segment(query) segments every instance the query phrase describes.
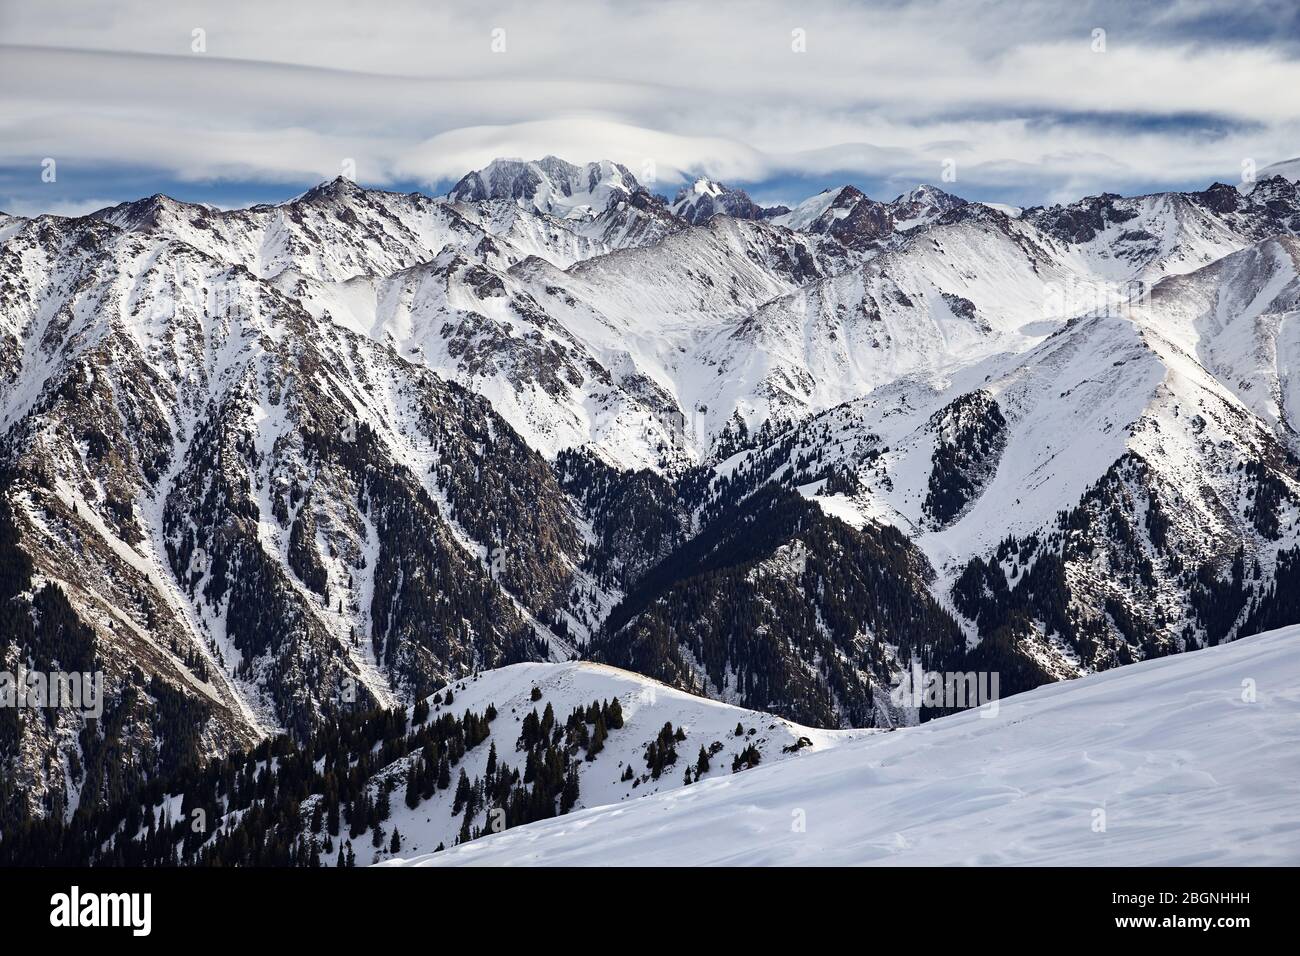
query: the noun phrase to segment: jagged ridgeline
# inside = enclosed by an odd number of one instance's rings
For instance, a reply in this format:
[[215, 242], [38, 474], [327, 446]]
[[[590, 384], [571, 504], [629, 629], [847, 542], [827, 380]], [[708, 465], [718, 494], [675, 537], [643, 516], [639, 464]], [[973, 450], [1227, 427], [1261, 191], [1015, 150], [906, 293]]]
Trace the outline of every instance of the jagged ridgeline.
[[[100, 814], [160, 781], [196, 778], [254, 748], [349, 734], [359, 712], [393, 713], [474, 673], [522, 662], [592, 659], [638, 670], [673, 686], [821, 727], [892, 726], [899, 718], [884, 692], [905, 668], [1000, 671], [1002, 693], [1293, 622], [1300, 551], [1296, 382], [1300, 193], [1286, 176], [1264, 176], [1252, 189], [1093, 197], [1069, 205], [1006, 211], [923, 187], [885, 202], [841, 186], [789, 207], [761, 207], [739, 191], [701, 178], [668, 203], [616, 163], [493, 162], [440, 198], [367, 190], [341, 179], [279, 204], [225, 212], [156, 196], [79, 218], [0, 216], [0, 670], [102, 672], [104, 711], [0, 707], [0, 837], [37, 820]], [[561, 800], [568, 770], [542, 756], [546, 797]], [[422, 741], [440, 749], [415, 775], [438, 780], [449, 737]], [[523, 751], [500, 760], [528, 775]], [[665, 775], [666, 739], [652, 762]], [[1117, 298], [1111, 282], [1143, 290]]]

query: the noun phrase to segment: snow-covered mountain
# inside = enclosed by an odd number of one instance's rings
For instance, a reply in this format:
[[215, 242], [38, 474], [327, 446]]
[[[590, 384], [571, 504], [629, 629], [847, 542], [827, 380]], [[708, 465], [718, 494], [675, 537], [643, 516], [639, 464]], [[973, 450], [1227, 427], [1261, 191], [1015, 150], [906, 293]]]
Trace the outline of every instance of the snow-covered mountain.
[[701, 178], [687, 186], [682, 187], [669, 208], [676, 216], [693, 225], [699, 225], [716, 215], [724, 215], [739, 219], [769, 219], [790, 212], [786, 207], [760, 207], [742, 190], [734, 189], [705, 178]]
[[[827, 512], [864, 530], [881, 521], [903, 531], [937, 573], [931, 588], [961, 619], [972, 646], [1010, 648], [1036, 664], [1037, 680], [1081, 674], [1148, 656], [1213, 644], [1286, 621], [1300, 550], [1300, 484], [1297, 470], [1291, 354], [1294, 346], [1296, 238], [1287, 234], [1245, 248], [1188, 275], [1165, 278], [1140, 299], [1074, 318], [1034, 344], [991, 350], [962, 368], [918, 369], [770, 436], [725, 464], [730, 480], [748, 485], [770, 484], [800, 492]], [[627, 664], [627, 653], [617, 641], [611, 661]], [[647, 671], [663, 677], [671, 668], [662, 662]], [[928, 350], [939, 355], [944, 337], [936, 336]], [[837, 382], [833, 369], [810, 380]]]
[[643, 190], [630, 171], [623, 165], [607, 161], [590, 162], [578, 167], [552, 155], [530, 162], [512, 159], [497, 159], [483, 169], [467, 174], [448, 193], [448, 200], [465, 203], [488, 200], [508, 200], [530, 211], [551, 215], [561, 219], [591, 216], [608, 209], [612, 202], [625, 201], [634, 193]]
[[926, 224], [950, 211], [966, 205], [965, 200], [930, 185], [922, 185], [896, 199], [890, 204], [895, 229], [900, 231]]
[[801, 202], [795, 208], [773, 217], [773, 222], [798, 231], [832, 236], [848, 247], [860, 250], [873, 250], [880, 247], [894, 234], [930, 223], [945, 213], [965, 205], [967, 201], [929, 185], [922, 185], [888, 203], [872, 200], [855, 187], [847, 185], [826, 190]]
[[835, 189], [828, 189], [799, 203], [789, 212], [774, 218], [774, 223], [801, 232], [831, 236], [853, 248], [869, 248], [893, 233], [893, 223], [886, 204], [872, 200], [854, 186], [845, 186]]
[[[366, 865], [406, 854], [435, 853], [480, 836], [589, 807], [635, 802], [640, 798], [802, 757], [875, 732], [808, 728], [774, 716], [691, 695], [630, 672], [586, 662], [518, 664], [465, 676], [407, 708], [354, 712], [302, 738], [277, 737], [218, 763], [218, 773], [177, 772], [144, 788], [128, 788], [127, 799], [97, 809], [91, 827], [108, 835], [102, 842], [79, 827], [69, 839], [79, 845], [79, 862], [99, 864]], [[0, 842], [0, 861], [21, 863], [30, 849]], [[197, 830], [186, 823], [197, 807], [212, 818]]]
[[979, 709], [899, 731], [850, 739], [738, 775], [714, 777], [630, 803], [609, 804], [499, 833], [436, 854], [402, 853], [384, 865], [590, 866], [595, 865], [1099, 865], [1122, 866], [1293, 865], [1300, 856], [1300, 752], [1295, 727], [1300, 711], [1300, 629], [1292, 627], [1212, 648], [1044, 688], [1001, 701], [995, 715]]
[[1219, 183], [1201, 192], [1099, 197], [1009, 214], [926, 186], [881, 203], [846, 185], [782, 211], [748, 209], [741, 193], [707, 181], [669, 206], [614, 162], [571, 163], [496, 161], [439, 198], [365, 189], [340, 178], [283, 203], [226, 211], [155, 196], [78, 217], [0, 219], [1, 604], [18, 624], [0, 636], [0, 660], [11, 668], [75, 660], [104, 668], [113, 718], [96, 738], [75, 714], [0, 729], [0, 820], [106, 806], [121, 792], [109, 754], [161, 775], [210, 755], [237, 752], [281, 728], [304, 737], [358, 709], [403, 705], [478, 670], [587, 656], [729, 704], [811, 727], [886, 727], [908, 722], [883, 693], [910, 661], [945, 670], [1002, 669], [1014, 691], [1300, 621], [1300, 469], [1296, 385], [1300, 192], [1287, 177], [1263, 178], [1249, 194]]

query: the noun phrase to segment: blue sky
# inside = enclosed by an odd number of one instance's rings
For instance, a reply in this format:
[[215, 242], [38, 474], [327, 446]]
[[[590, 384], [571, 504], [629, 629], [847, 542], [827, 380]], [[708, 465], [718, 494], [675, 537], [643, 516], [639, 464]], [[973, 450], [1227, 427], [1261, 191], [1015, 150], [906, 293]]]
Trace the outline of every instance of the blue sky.
[[[112, 4], [0, 2], [0, 210], [72, 214], [158, 192], [224, 207], [282, 200], [345, 170], [370, 187], [441, 192], [462, 173], [500, 156], [620, 160], [662, 194], [699, 173], [746, 189], [761, 202], [790, 202], [847, 181], [882, 199], [927, 181], [969, 198], [1023, 205], [1066, 201], [1100, 191], [1131, 193], [1238, 181], [1244, 164], [1263, 166], [1300, 155], [1300, 4], [1270, 0], [994, 4], [965, 0], [865, 3], [770, 0], [635, 3], [581, 2], [389, 4], [381, 17], [345, 0], [297, 4], [120, 1]], [[42, 179], [43, 161], [53, 159], [55, 181]], [[941, 181], [945, 163], [957, 181]]]

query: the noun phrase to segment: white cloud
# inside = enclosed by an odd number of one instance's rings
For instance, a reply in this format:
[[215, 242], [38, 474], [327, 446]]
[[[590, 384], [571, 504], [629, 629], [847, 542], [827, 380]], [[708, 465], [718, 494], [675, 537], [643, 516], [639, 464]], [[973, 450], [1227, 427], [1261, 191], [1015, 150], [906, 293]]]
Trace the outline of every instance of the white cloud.
[[0, 208], [5, 214], [22, 217], [32, 217], [44, 214], [69, 217], [79, 217], [116, 204], [116, 200], [99, 197], [94, 197], [78, 200], [43, 201], [11, 196], [0, 199]]
[[[0, 2], [0, 167], [37, 163], [45, 156], [156, 169], [174, 177], [296, 182], [335, 175], [349, 157], [366, 183], [445, 180], [500, 155], [614, 158], [636, 169], [652, 158], [666, 183], [685, 168], [751, 182], [778, 175], [842, 172], [903, 182], [936, 177], [943, 159], [958, 159], [959, 183], [1040, 185], [1044, 192], [1231, 178], [1247, 156], [1263, 164], [1300, 153], [1300, 64], [1267, 37], [1227, 45], [1195, 32], [1207, 12], [1242, 15], [1260, 4], [1177, 4], [1154, 12], [1129, 5], [976, 5], [949, 0], [907, 4], [799, 3], [782, 0], [707, 3], [399, 3], [380, 13], [346, 0], [296, 4], [174, 2], [163, 8], [137, 0], [91, 7], [56, 0], [38, 5]], [[1215, 116], [1205, 129], [1194, 122], [1133, 123], [1131, 116], [1163, 118]], [[791, 30], [806, 30], [807, 53], [791, 51]], [[195, 28], [206, 30], [207, 53], [190, 52]], [[1106, 53], [1093, 53], [1092, 30], [1106, 29]], [[505, 29], [506, 51], [491, 52], [492, 29]]]
[[693, 137], [655, 131], [598, 117], [573, 117], [497, 126], [466, 127], [439, 134], [407, 151], [395, 167], [397, 175], [433, 182], [461, 175], [467, 170], [481, 167], [494, 158], [505, 156], [535, 158], [551, 153], [572, 157], [608, 158], [626, 164], [640, 179], [649, 163], [657, 178], [675, 183], [687, 170], [703, 166], [719, 179], [758, 179], [772, 172], [772, 158], [739, 142], [715, 137]]

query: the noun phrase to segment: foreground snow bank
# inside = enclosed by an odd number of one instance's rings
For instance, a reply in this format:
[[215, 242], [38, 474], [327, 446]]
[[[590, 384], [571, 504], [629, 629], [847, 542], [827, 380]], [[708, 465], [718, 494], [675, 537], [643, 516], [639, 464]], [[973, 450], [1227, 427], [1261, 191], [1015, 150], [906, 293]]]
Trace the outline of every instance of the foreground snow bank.
[[1133, 665], [1078, 680], [1049, 686], [1003, 701], [995, 718], [970, 712], [891, 733], [872, 735], [778, 763], [616, 805], [595, 808], [486, 837], [453, 849], [392, 863], [420, 865], [491, 864], [535, 865], [872, 864], [1250, 865], [1300, 863], [1300, 627], [1291, 627], [1214, 648]]

